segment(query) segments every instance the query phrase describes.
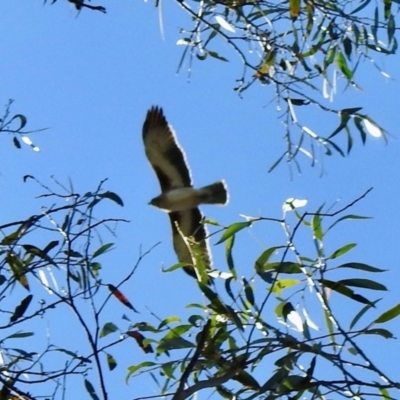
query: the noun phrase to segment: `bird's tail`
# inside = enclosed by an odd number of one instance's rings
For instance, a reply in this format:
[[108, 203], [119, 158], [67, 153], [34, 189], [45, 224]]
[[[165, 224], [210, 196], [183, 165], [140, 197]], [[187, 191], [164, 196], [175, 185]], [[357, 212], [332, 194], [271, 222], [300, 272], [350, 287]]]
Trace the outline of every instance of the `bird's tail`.
[[198, 190], [198, 195], [199, 193], [201, 204], [216, 204], [223, 205], [227, 203], [229, 198], [226, 185], [224, 181], [220, 181], [204, 187]]

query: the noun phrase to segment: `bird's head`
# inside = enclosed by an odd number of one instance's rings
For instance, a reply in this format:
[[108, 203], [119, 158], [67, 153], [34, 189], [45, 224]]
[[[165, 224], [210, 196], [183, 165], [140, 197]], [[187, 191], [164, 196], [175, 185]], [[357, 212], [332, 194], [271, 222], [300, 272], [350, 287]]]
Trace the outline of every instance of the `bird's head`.
[[158, 208], [162, 208], [162, 201], [161, 196], [158, 196], [150, 200], [148, 204], [154, 206]]

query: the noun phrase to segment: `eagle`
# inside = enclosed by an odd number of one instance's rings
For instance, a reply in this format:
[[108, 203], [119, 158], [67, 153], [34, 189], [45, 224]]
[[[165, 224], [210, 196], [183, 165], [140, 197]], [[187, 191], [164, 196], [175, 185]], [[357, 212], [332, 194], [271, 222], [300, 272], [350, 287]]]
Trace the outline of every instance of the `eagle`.
[[228, 195], [226, 183], [222, 180], [199, 189], [193, 187], [191, 175], [185, 154], [178, 142], [174, 131], [165, 118], [162, 108], [154, 106], [147, 111], [142, 131], [146, 156], [155, 172], [161, 187], [161, 194], [148, 203], [167, 212], [171, 223], [173, 244], [179, 262], [185, 264], [183, 268], [186, 273], [198, 279], [196, 258], [193, 249], [202, 262], [206, 269], [212, 269], [211, 255], [208, 245], [207, 232], [203, 222], [203, 216], [198, 207], [201, 204], [212, 204], [225, 205], [228, 201]]

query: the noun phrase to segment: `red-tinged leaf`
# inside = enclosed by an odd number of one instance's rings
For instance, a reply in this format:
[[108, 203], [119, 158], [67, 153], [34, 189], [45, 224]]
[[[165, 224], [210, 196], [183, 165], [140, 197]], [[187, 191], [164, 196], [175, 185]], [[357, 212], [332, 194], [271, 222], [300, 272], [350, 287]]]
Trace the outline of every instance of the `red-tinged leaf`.
[[135, 312], [138, 312], [132, 305], [124, 294], [118, 289], [114, 286], [110, 284], [109, 283], [108, 288], [115, 297], [122, 303], [127, 307], [131, 309]]
[[138, 331], [128, 331], [126, 334], [131, 337], [135, 339], [138, 344], [142, 349], [145, 353], [152, 353], [154, 352], [152, 346], [149, 344], [144, 344], [145, 337]]

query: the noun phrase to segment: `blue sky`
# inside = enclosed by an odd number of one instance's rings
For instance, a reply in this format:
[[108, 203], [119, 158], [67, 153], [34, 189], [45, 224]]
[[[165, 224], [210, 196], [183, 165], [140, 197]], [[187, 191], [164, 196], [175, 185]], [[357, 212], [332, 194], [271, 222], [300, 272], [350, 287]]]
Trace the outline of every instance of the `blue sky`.
[[[344, 224], [332, 233], [327, 253], [349, 242], [360, 244], [342, 262], [358, 260], [390, 271], [380, 278], [391, 290], [382, 301], [377, 315], [399, 301], [395, 284], [400, 278], [396, 250], [399, 245], [397, 199], [400, 194], [398, 174], [400, 168], [397, 101], [399, 90], [399, 80], [387, 80], [366, 62], [358, 80], [364, 91], [349, 88], [344, 93], [345, 81], [341, 82], [333, 108], [361, 106], [392, 135], [387, 146], [383, 141], [369, 137], [364, 148], [358, 138], [350, 157], [323, 157], [323, 177], [319, 167], [311, 168], [307, 159], [302, 160], [302, 175], [293, 166], [283, 163], [269, 175], [267, 170], [284, 150], [283, 127], [279, 121], [272, 88], [254, 85], [240, 98], [233, 89], [242, 70], [234, 54], [226, 50], [227, 64], [215, 60], [195, 61], [189, 80], [185, 63], [180, 73], [176, 74], [183, 48], [176, 45], [180, 26], [190, 27], [190, 20], [179, 7], [171, 2], [163, 4], [164, 40], [160, 32], [157, 9], [150, 2], [103, 2], [109, 11], [106, 15], [85, 10], [79, 14], [64, 0], [44, 7], [41, 1], [7, 1], [0, 3], [0, 55], [0, 106], [10, 98], [16, 99], [12, 111], [28, 116], [28, 129], [50, 128], [30, 136], [42, 151], [35, 153], [27, 145], [21, 150], [14, 149], [10, 138], [3, 135], [0, 150], [0, 186], [3, 209], [2, 223], [24, 218], [39, 211], [43, 201], [31, 199], [43, 192], [34, 182], [22, 183], [22, 176], [29, 174], [52, 186], [51, 175], [67, 185], [70, 178], [77, 192], [93, 191], [101, 179], [108, 178], [107, 188], [119, 194], [125, 202], [125, 208], [104, 206], [104, 214], [129, 219], [131, 223], [118, 226], [115, 250], [103, 258], [107, 280], [117, 282], [136, 261], [141, 247], [145, 250], [161, 242], [143, 261], [137, 273], [125, 290], [143, 314], [141, 318], [148, 319], [147, 307], [160, 316], [180, 314], [188, 301], [201, 301], [201, 296], [194, 291], [189, 278], [182, 273], [162, 274], [159, 269], [173, 265], [177, 261], [171, 245], [169, 220], [164, 214], [146, 204], [159, 193], [158, 182], [145, 157], [141, 135], [141, 128], [147, 109], [154, 105], [162, 106], [187, 155], [195, 185], [201, 186], [223, 178], [229, 186], [230, 202], [227, 207], [204, 207], [205, 215], [226, 225], [243, 220], [240, 214], [281, 218], [283, 201], [291, 197], [308, 199], [307, 211], [314, 211], [322, 204], [344, 206], [373, 186], [373, 192], [350, 212], [372, 216], [372, 220]], [[234, 255], [240, 275], [249, 275], [254, 262], [264, 249], [282, 242], [285, 238], [277, 227], [262, 223], [238, 235]], [[151, 381], [141, 388], [124, 387], [124, 366], [144, 358], [139, 349], [132, 345], [132, 360], [121, 360], [118, 372], [122, 395], [155, 394]], [[314, 109], [299, 111], [313, 130], [326, 134], [334, 130], [337, 120], [328, 125], [325, 115]], [[216, 267], [226, 269], [223, 246], [212, 246]], [[396, 60], [382, 57], [376, 59], [391, 76], [397, 73]], [[123, 307], [114, 312], [124, 314]]]

